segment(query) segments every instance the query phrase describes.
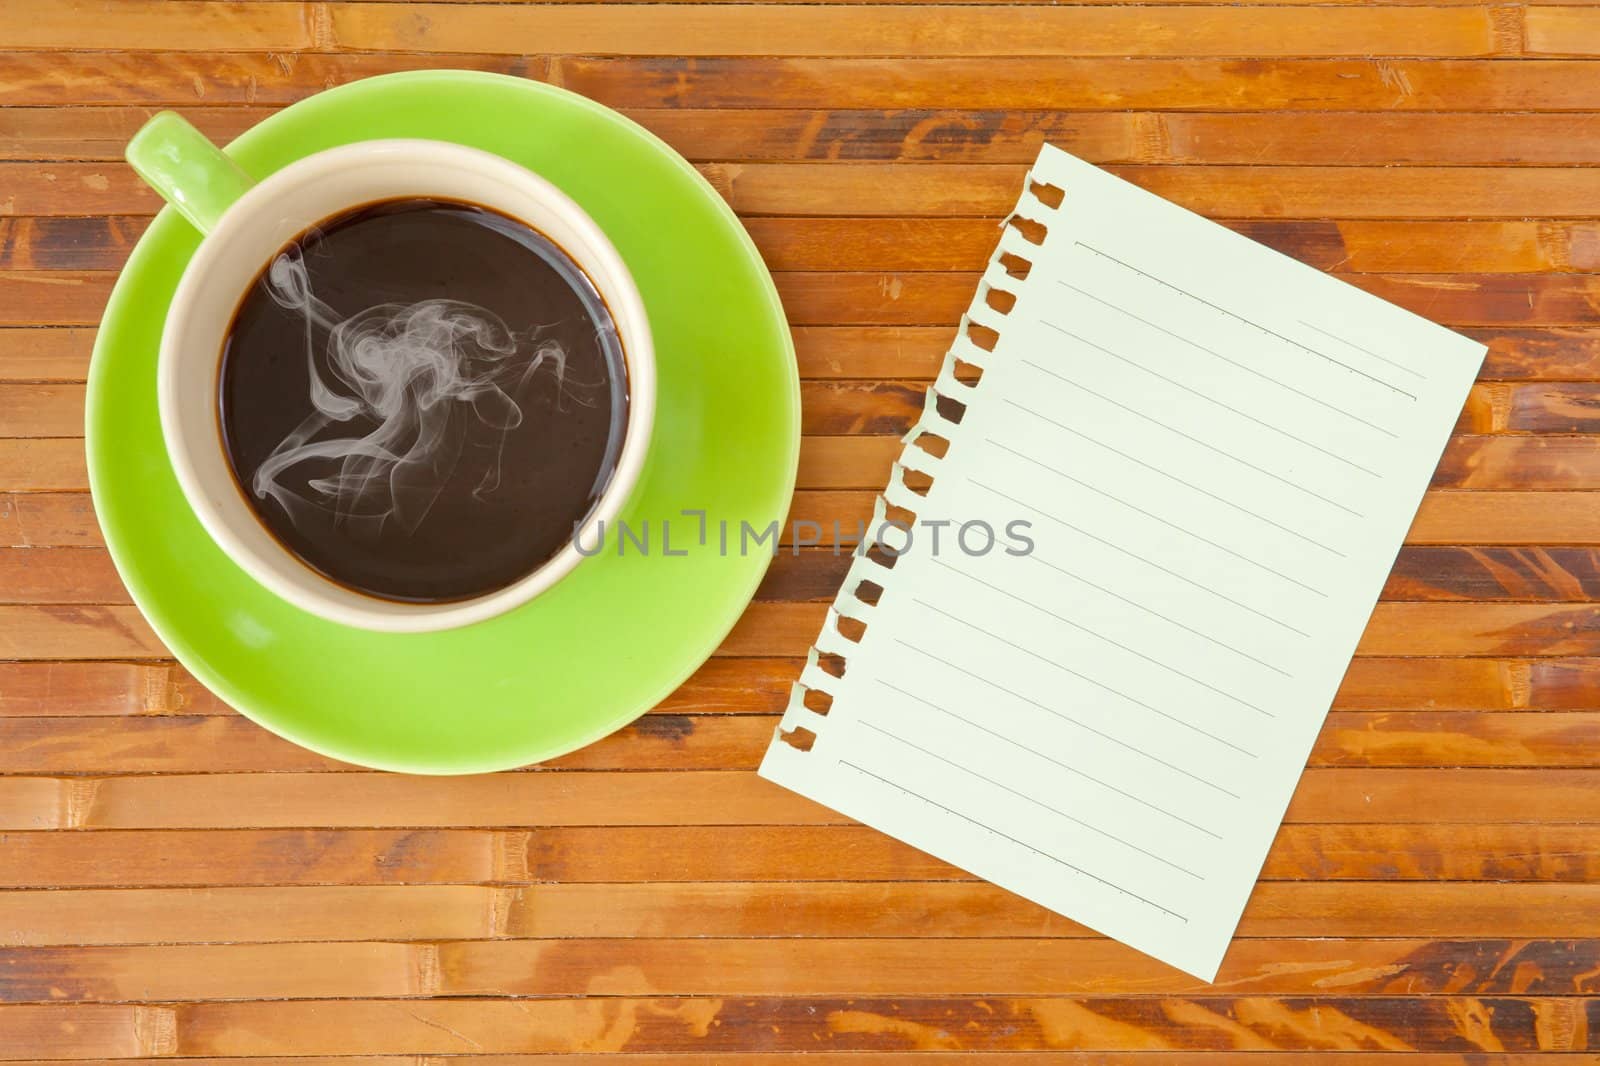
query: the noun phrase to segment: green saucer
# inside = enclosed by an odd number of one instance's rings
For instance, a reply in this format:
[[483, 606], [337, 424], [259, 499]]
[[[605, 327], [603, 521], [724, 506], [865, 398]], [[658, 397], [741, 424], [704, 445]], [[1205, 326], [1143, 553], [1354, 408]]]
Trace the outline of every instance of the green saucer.
[[[155, 393], [156, 357], [166, 309], [199, 236], [171, 207], [163, 210], [140, 241], [113, 292], [99, 332], [89, 376], [85, 430], [94, 506], [113, 558], [135, 601], [175, 657], [220, 697], [264, 727], [317, 752], [370, 767], [417, 773], [464, 773], [504, 769], [560, 756], [623, 726], [666, 696], [712, 652], [743, 611], [771, 557], [768, 549], [737, 550], [741, 521], [759, 530], [784, 518], [792, 492], [799, 444], [798, 380], [792, 346], [779, 298], [757, 251], [730, 209], [690, 166], [657, 138], [613, 111], [560, 89], [505, 76], [436, 70], [380, 77], [324, 92], [266, 120], [227, 147], [246, 171], [259, 178], [304, 155], [352, 141], [396, 137], [433, 138], [483, 148], [530, 167], [574, 198], [606, 231], [634, 275], [650, 316], [658, 359], [657, 419], [647, 465], [622, 520], [649, 536], [648, 555], [632, 539], [608, 535], [603, 550], [533, 603], [484, 623], [439, 633], [388, 635], [334, 625], [291, 607], [251, 580], [209, 540], [180, 493], [162, 442]], [[727, 552], [718, 547], [720, 521], [733, 532]], [[709, 535], [701, 545], [702, 519], [683, 511], [705, 511]], [[669, 523], [670, 556], [661, 536]]]

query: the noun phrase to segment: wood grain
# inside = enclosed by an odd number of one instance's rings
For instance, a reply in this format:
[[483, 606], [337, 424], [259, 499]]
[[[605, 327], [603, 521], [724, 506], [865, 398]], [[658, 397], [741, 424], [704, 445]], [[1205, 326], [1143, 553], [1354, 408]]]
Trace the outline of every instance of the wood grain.
[[[8, 746], [0, 753], [0, 772], [20, 774], [81, 773], [89, 774], [306, 771], [335, 772], [355, 769], [265, 734], [251, 723], [233, 716], [159, 716], [126, 721], [44, 716], [7, 719]], [[1600, 767], [1600, 712], [1482, 712], [1333, 712], [1309, 760], [1309, 766], [1426, 767]], [[646, 717], [584, 750], [542, 763], [547, 770], [700, 770], [753, 769], [777, 730], [778, 716], [657, 714]]]
[[[553, 81], [619, 108], [768, 108], [777, 107], [1050, 110], [1284, 111], [1556, 112], [1600, 110], [1600, 92], [1583, 61], [1527, 59], [1511, 64], [1489, 60], [1148, 58], [1131, 54], [1114, 58], [1020, 57], [998, 65], [986, 59], [937, 57], [819, 58], [660, 58], [553, 56], [535, 50], [521, 55], [451, 54], [449, 65]], [[237, 49], [220, 53], [8, 51], [0, 56], [0, 86], [7, 104], [204, 106], [288, 103], [332, 85], [391, 71], [438, 67], [439, 59], [425, 54], [248, 53]]]
[[[544, 50], [587, 55], [986, 56], [1213, 55], [1264, 56], [1332, 56], [1382, 54], [1437, 56], [1478, 56], [1520, 51], [1520, 42], [1504, 40], [1488, 10], [1465, 8], [1291, 8], [1164, 7], [1141, 11], [1100, 7], [1062, 8], [732, 5], [676, 4], [657, 18], [641, 18], [626, 7], [550, 4], [515, 6], [413, 4], [403, 10], [384, 4], [327, 4], [330, 43], [349, 49], [484, 53], [508, 51], [507, 40], [539, 40]], [[18, 43], [32, 46], [52, 39], [42, 35]], [[250, 25], [242, 32], [266, 33]]]
[[[822, 941], [842, 938], [891, 939], [918, 945], [976, 937], [1099, 940], [1091, 931], [982, 882], [653, 883], [551, 884], [524, 886], [333, 886], [15, 890], [0, 896], [6, 923], [0, 943], [7, 947], [233, 942], [254, 943], [343, 942], [353, 926], [377, 941], [658, 937], [669, 926], [680, 936], [715, 940], [780, 937]], [[1595, 886], [1554, 883], [1272, 882], [1257, 887], [1240, 926], [1240, 938], [1595, 938]]]
[[[729, 939], [448, 941], [441, 944], [366, 942], [17, 948], [0, 950], [13, 980], [7, 1002], [116, 1002], [298, 998], [413, 998], [435, 995], [559, 996], [581, 989], [642, 996], [1013, 995], [1206, 993], [1207, 986], [1116, 944], [1090, 939], [948, 939], [914, 940]], [[1341, 996], [1420, 994], [1569, 996], [1595, 994], [1593, 967], [1600, 946], [1591, 941], [1241, 940], [1228, 959], [1219, 982], [1235, 994], [1318, 995], [1335, 986]], [[1277, 962], [1290, 953], [1305, 964], [1288, 969]]]
[[[1516, 545], [1593, 544], [1597, 518], [1587, 477], [1578, 483], [1578, 491], [1487, 491], [1496, 484], [1519, 485], [1518, 449], [1514, 449], [1500, 469], [1481, 474], [1468, 470], [1472, 491], [1442, 490], [1427, 494], [1407, 539], [1412, 544], [1459, 545], [1465, 543]], [[97, 547], [103, 545], [88, 495], [81, 491], [0, 492], [0, 547]], [[790, 519], [816, 521], [821, 529], [822, 544], [841, 544], [841, 551], [854, 543], [861, 524], [871, 518], [871, 492], [839, 492], [802, 489], [796, 496]], [[71, 440], [0, 445], [0, 478], [7, 472], [6, 454], [13, 456], [14, 470], [31, 461], [51, 479], [50, 467], [59, 462], [65, 488], [83, 488], [81, 443]], [[1529, 462], [1525, 467], [1554, 489], [1566, 488], [1566, 481]], [[886, 465], [895, 449], [880, 439], [878, 452]], [[846, 471], [829, 477], [864, 483], [865, 476]], [[1583, 460], [1593, 448], [1568, 448], [1568, 455]], [[787, 534], [782, 546], [791, 548], [795, 539]]]
[[[524, 826], [528, 809], [540, 811], [540, 825], [839, 824], [849, 820], [741, 771], [587, 771], [561, 774], [517, 773], [480, 778], [407, 780], [369, 773], [238, 773], [91, 778], [0, 776], [0, 829], [282, 828]], [[1587, 769], [1318, 768], [1307, 770], [1285, 819], [1289, 822], [1345, 822], [1365, 825], [1404, 822], [1539, 824], [1600, 821], [1600, 772]]]
[[[813, 326], [793, 329], [803, 379], [812, 380], [841, 379], [888, 379], [926, 381], [933, 377], [954, 332], [951, 326], [899, 327]], [[1484, 380], [1594, 380], [1600, 376], [1600, 333], [1580, 327], [1559, 327], [1544, 329], [1463, 329], [1489, 346]], [[86, 374], [93, 330], [68, 328], [0, 328], [0, 381], [82, 381]]]
[[[1356, 286], [1415, 312], [1428, 311], [1443, 324], [1456, 327], [1592, 326], [1592, 302], [1600, 301], [1600, 274], [1449, 274], [1351, 274], [1343, 277]], [[957, 320], [971, 300], [976, 273], [778, 272], [774, 276], [791, 323], [797, 326], [909, 326], [932, 325]], [[115, 277], [108, 271], [15, 271], [0, 273], [0, 297], [11, 302], [0, 306], [0, 327], [38, 325], [83, 326], [95, 324]]]
[[[793, 328], [802, 379], [864, 378], [932, 380], [955, 331], [946, 324], [920, 327], [874, 327], [814, 326]], [[1488, 345], [1483, 380], [1600, 380], [1600, 331], [1591, 327], [1511, 328], [1467, 328], [1461, 331]], [[94, 331], [84, 328], [22, 328], [0, 329], [0, 380], [82, 381], [86, 374]]]
[[[170, 1007], [0, 1006], [0, 1023], [11, 1026], [22, 1054], [46, 1045], [37, 1042], [69, 1025], [78, 1044], [127, 1055], [130, 1045], [146, 1053], [337, 1055], [356, 1047], [391, 1053], [449, 1054], [466, 1052], [552, 1054], [575, 1050], [649, 1051], [734, 1050], [738, 1033], [748, 1028], [767, 1031], [767, 1047], [783, 1050], [1024, 1050], [1063, 1047], [1091, 1051], [1121, 1045], [1133, 1029], [1166, 1046], [1229, 1051], [1247, 1039], [1255, 1049], [1353, 1050], [1399, 1043], [1377, 1037], [1407, 1015], [1427, 1025], [1407, 1051], [1457, 1047], [1465, 1033], [1513, 1050], [1586, 1051], [1588, 1002], [1517, 998], [1274, 998], [1212, 995], [1161, 1000], [1104, 997], [1005, 999], [823, 999], [811, 1005], [788, 998], [652, 1000], [619, 997], [477, 1002], [444, 998], [410, 1003], [350, 1000], [297, 1002], [188, 1004]], [[76, 1020], [87, 1016], [96, 1022], [93, 1031]]]
[[[1159, 165], [1134, 164], [1108, 166], [1112, 172], [1198, 213], [1236, 219], [1429, 219], [1448, 214], [1492, 218], [1591, 218], [1600, 212], [1582, 168], [1479, 166], [1349, 167], [1343, 166]], [[838, 162], [744, 163], [700, 163], [699, 170], [739, 213], [753, 215], [843, 215], [889, 217], [1000, 217], [1014, 205], [1026, 167], [1020, 164], [954, 163], [932, 167], [917, 163]], [[0, 215], [48, 216], [152, 214], [161, 203], [124, 165], [110, 162], [3, 162], [0, 171], [6, 195], [0, 202]]]
[[[1097, 163], [1253, 164], [1267, 157], [1280, 164], [1333, 165], [1416, 164], [1594, 164], [1600, 156], [1594, 112], [1497, 114], [1457, 113], [1417, 114], [1325, 111], [1321, 113], [1245, 112], [1178, 113], [1158, 111], [1092, 112], [1052, 110], [693, 108], [633, 107], [622, 112], [660, 136], [691, 161], [792, 162], [811, 160], [1030, 163], [1045, 140]], [[0, 159], [19, 161], [118, 161], [124, 145], [155, 109], [135, 106], [63, 107], [39, 106], [0, 113]], [[245, 104], [241, 106], [188, 106], [184, 116], [213, 139], [224, 144], [280, 108]]]
[[[800, 485], [806, 488], [867, 487], [881, 480], [891, 444], [840, 439], [846, 437], [904, 435], [922, 413], [928, 381], [808, 381], [801, 384], [802, 411], [801, 427], [814, 453], [806, 459], [808, 470]], [[1548, 384], [1479, 384], [1472, 389], [1457, 427], [1463, 435], [1546, 433], [1568, 435], [1600, 434], [1600, 382]], [[84, 387], [74, 383], [0, 383], [0, 439], [17, 441], [29, 438], [76, 438], [83, 434]], [[0, 488], [31, 489], [42, 487], [39, 482], [23, 481]]]
[[63, 1029], [89, 1054], [341, 1054], [358, 1045], [379, 1052], [436, 1054], [477, 1053], [555, 1054], [580, 1049], [639, 1051], [736, 1050], [735, 1034], [749, 1028], [770, 1032], [767, 1047], [783, 1050], [1023, 1050], [1062, 1047], [1091, 1051], [1121, 1044], [1134, 1029], [1167, 1046], [1227, 1051], [1247, 1038], [1255, 1049], [1361, 1049], [1380, 1043], [1377, 1034], [1409, 1013], [1426, 1019], [1429, 1028], [1409, 1051], [1458, 1046], [1463, 1033], [1517, 1050], [1585, 1051], [1589, 1002], [1520, 998], [1340, 998], [1190, 997], [1157, 1001], [1105, 997], [1002, 999], [824, 999], [811, 1006], [789, 998], [656, 1000], [627, 998], [472, 1002], [445, 998], [411, 1003], [354, 1000], [266, 1003], [192, 1004], [169, 1007], [0, 1006], [0, 1023], [15, 1033], [14, 1054], [35, 1053]]
[[[1450, 223], [1423, 221], [1222, 219], [1222, 223], [1258, 241], [1326, 270], [1342, 273], [1532, 273], [1589, 271], [1600, 261], [1600, 227], [1594, 221], [1561, 219]], [[743, 221], [771, 268], [786, 272], [888, 271], [893, 272], [980, 271], [992, 250], [999, 218], [747, 217]], [[116, 215], [108, 217], [34, 216], [0, 217], [0, 269], [24, 271], [86, 271], [118, 268], [148, 225], [147, 217]], [[717, 121], [743, 112], [718, 112]]]
[[[1600, 549], [1533, 545], [1512, 548], [1491, 546], [1409, 547], [1401, 550], [1381, 597], [1384, 601], [1589, 602], [1600, 600]], [[132, 602], [106, 552], [93, 548], [0, 548], [0, 604], [120, 604]], [[852, 558], [849, 552], [826, 547], [779, 550], [754, 597], [760, 602], [831, 601], [844, 578]]]
[[[1164, 1049], [1160, 1051], [1075, 1051], [1058, 1049], [1047, 1051], [961, 1052], [962, 1062], [991, 1066], [1167, 1066], [1189, 1066], [1216, 1061], [1217, 1052]], [[816, 1066], [814, 1052], [740, 1051], [708, 1055], [699, 1051], [686, 1053], [650, 1053], [650, 1066], [696, 1066], [705, 1062], [727, 1066]], [[252, 1056], [250, 1061], [274, 1066], [415, 1066], [419, 1056]], [[1385, 1066], [1481, 1066], [1482, 1052], [1367, 1052], [1363, 1061]], [[611, 1052], [578, 1053], [571, 1054], [474, 1056], [485, 1060], [515, 1066], [598, 1066], [617, 1057]], [[934, 1063], [952, 1057], [949, 1052], [895, 1051], [849, 1051], [851, 1066], [904, 1066], [908, 1063]], [[1327, 1061], [1328, 1052], [1254, 1051], [1249, 1061], [1260, 1066], [1302, 1066]], [[1548, 1052], [1496, 1053], [1497, 1066], [1548, 1066]], [[198, 1066], [238, 1066], [238, 1058], [190, 1057], [187, 1061]], [[49, 1060], [34, 1060], [10, 1060], [34, 1066]]]
[[[101, 830], [91, 833], [11, 832], [0, 836], [18, 866], [4, 881], [4, 888], [116, 888], [561, 882], [588, 883], [832, 881], [975, 881], [974, 877], [863, 826], [548, 827], [524, 830], [443, 829], [243, 830]], [[1313, 824], [1284, 826], [1261, 874], [1264, 881], [1515, 881], [1583, 883], [1595, 879], [1597, 826], [1403, 825], [1365, 826]]]
[[[1333, 703], [1335, 710], [1400, 711], [1423, 710], [1600, 710], [1600, 660], [1569, 658], [1549, 660], [1484, 659], [1391, 659], [1366, 657], [1352, 661]], [[188, 716], [229, 715], [233, 712], [178, 664], [169, 662], [0, 662], [0, 717]], [[654, 711], [660, 714], [774, 714], [785, 708], [800, 660], [776, 658], [712, 658]]]

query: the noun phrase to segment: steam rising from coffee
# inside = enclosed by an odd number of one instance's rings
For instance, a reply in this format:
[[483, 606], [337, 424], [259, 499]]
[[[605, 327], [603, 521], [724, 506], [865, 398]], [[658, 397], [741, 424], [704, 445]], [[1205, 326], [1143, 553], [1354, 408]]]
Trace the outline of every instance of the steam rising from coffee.
[[[518, 399], [542, 370], [553, 375], [557, 405], [565, 398], [588, 406], [581, 383], [568, 382], [567, 352], [555, 339], [541, 339], [537, 328], [519, 336], [487, 308], [452, 299], [429, 299], [409, 304], [383, 303], [344, 317], [316, 296], [298, 246], [275, 258], [264, 280], [277, 305], [303, 315], [311, 412], [276, 448], [254, 473], [251, 487], [259, 498], [275, 500], [298, 526], [311, 508], [333, 514], [337, 523], [359, 522], [380, 531], [391, 520], [410, 534], [423, 522], [468, 449], [486, 449], [492, 454], [472, 493], [480, 500], [499, 487], [506, 436], [524, 420]], [[311, 460], [335, 472], [303, 480], [303, 490], [287, 481], [290, 469]], [[322, 437], [331, 427], [353, 422], [377, 425], [366, 433]], [[328, 333], [320, 360], [316, 343], [319, 330]]]

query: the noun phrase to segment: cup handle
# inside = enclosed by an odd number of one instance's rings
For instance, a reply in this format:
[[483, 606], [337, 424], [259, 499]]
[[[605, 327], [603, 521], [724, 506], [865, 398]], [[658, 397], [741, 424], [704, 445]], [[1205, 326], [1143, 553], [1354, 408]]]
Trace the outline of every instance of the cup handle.
[[150, 118], [129, 142], [124, 155], [137, 174], [203, 234], [210, 232], [228, 207], [255, 183], [238, 165], [186, 120], [173, 111], [163, 111]]

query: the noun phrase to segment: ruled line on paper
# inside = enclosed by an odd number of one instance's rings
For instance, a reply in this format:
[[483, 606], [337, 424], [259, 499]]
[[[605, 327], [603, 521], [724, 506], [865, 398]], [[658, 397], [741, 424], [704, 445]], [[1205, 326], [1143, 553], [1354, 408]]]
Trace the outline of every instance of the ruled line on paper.
[[1076, 241], [1077, 246], [1119, 265], [1216, 311], [1364, 378], [1416, 401], [1416, 395], [1390, 382], [1361, 370], [1253, 320], [1195, 294], [1157, 275], [1153, 274], [1081, 241]]
[[974, 478], [969, 480], [970, 484], [1032, 511], [1053, 522], [1173, 577], [1228, 603], [1278, 626], [1303, 638], [1309, 638], [1310, 634], [1284, 621], [1231, 597], [1226, 594], [1091, 532], [1041, 508], [1037, 505], [1008, 494]]
[[[1380, 473], [1362, 465], [1342, 454], [1312, 442], [1166, 375], [1122, 354], [1049, 321], [1041, 320], [1041, 324], [1085, 345], [1231, 413], [1371, 476], [1382, 477]], [[1039, 364], [1027, 359], [1021, 361], [1040, 369], [1045, 369]], [[1366, 517], [1362, 512], [1350, 511], [1357, 517]], [[1334, 501], [1328, 500], [1336, 506], [1344, 507]]]
[[[1038, 700], [1027, 696], [900, 638], [895, 638], [896, 643], [943, 666], [962, 674], [986, 686], [1028, 704], [1094, 735], [1234, 799], [1242, 797], [1220, 784], [1157, 756], [1128, 742], [1107, 733]], [[1254, 758], [1254, 753], [1235, 748], [1242, 754]]]
[[1300, 320], [1300, 324], [1316, 332], [1329, 339], [1370, 356], [1388, 365], [1411, 375], [1424, 382], [1428, 380], [1428, 376], [1405, 364], [1388, 358], [1348, 339], [1323, 329], [1308, 321]]
[[[1221, 361], [1322, 407], [1375, 430], [1393, 439], [1398, 439], [1399, 435], [1388, 428], [1278, 379], [1255, 368], [1224, 355], [1216, 350], [1166, 328], [1125, 307], [1059, 279], [1058, 284], [1137, 321], [1171, 338], [1214, 357]], [[1066, 333], [1061, 327], [1047, 320], [1041, 320], [1042, 325]]]
[[[1203, 875], [1111, 832], [1075, 816], [1034, 796], [1005, 784], [870, 721], [862, 721], [863, 726], [915, 750], [967, 775], [1041, 808], [1096, 834], [1102, 836], [1198, 880], [1205, 881]], [[981, 726], [954, 712], [887, 682], [879, 681], [886, 687], [1020, 749], [1028, 754], [1037, 756], [1075, 774], [1080, 773], [1076, 768], [1042, 754], [1010, 738]]]
[[1165, 719], [1235, 750], [1255, 758], [1254, 754], [1225, 738], [1202, 728], [1097, 679], [1078, 671], [1027, 647], [966, 620], [920, 598], [913, 598], [915, 602], [944, 617], [1024, 653], [1058, 670], [1087, 682], [1128, 702], [1144, 708]]
[[1323, 598], [1327, 598], [1327, 593], [1263, 563], [1256, 559], [1204, 537], [1173, 521], [1139, 507], [1107, 491], [1073, 476], [1048, 463], [1010, 447], [995, 439], [989, 437], [984, 442], [1022, 459], [1164, 525], [1193, 539], [1211, 546], [1249, 565]]
[[[1207, 450], [1212, 451], [1223, 458], [1229, 459], [1259, 474], [1265, 475], [1276, 482], [1291, 488], [1295, 491], [1320, 499], [1325, 503], [1329, 503], [1336, 507], [1349, 511], [1349, 507], [1344, 507], [1328, 498], [1297, 483], [1292, 482], [1281, 474], [1276, 474], [1263, 466], [1257, 466], [1248, 459], [1243, 459], [1226, 449], [1217, 447], [1212, 443], [1189, 434], [1151, 415], [1147, 415], [1143, 411], [1135, 410], [1119, 400], [1115, 400], [1101, 392], [1096, 392], [1081, 381], [1075, 381], [1067, 376], [1039, 365], [1030, 359], [1023, 359], [1021, 364], [1033, 368], [1049, 378], [1053, 378], [1093, 397], [1097, 400], [1108, 403], [1114, 407], [1155, 426], [1159, 426], [1167, 432], [1178, 435], [1189, 442], [1196, 443]], [[1241, 507], [1231, 499], [1227, 499], [1217, 495], [1173, 474], [1134, 457], [1112, 447], [1102, 440], [1094, 439], [1091, 435], [1076, 431], [1048, 416], [1042, 414], [1023, 406], [1015, 400], [1005, 400], [1012, 405], [1020, 408], [1036, 418], [1043, 418], [1046, 422], [1064, 429], [1071, 434], [1076, 434], [1089, 442], [1111, 451], [1117, 451], [1118, 454], [1132, 463], [1137, 463], [1149, 471], [1153, 471], [1179, 483], [1200, 493], [1204, 493], [1212, 499], [1244, 512], [1254, 519], [1260, 519], [1268, 525], [1274, 525], [1292, 536], [1297, 536], [1308, 544], [1313, 544], [1344, 559], [1344, 553], [1333, 547], [1329, 546], [1314, 538], [1305, 535], [1299, 531], [1285, 525], [1281, 522], [1276, 522], [1265, 515], [1260, 515], [1246, 507]]]
[[1062, 859], [1001, 831], [990, 825], [934, 800], [848, 760], [840, 759], [839, 764], [880, 782], [920, 801], [963, 820], [985, 831], [1019, 846], [1056, 864], [1080, 874], [1187, 924], [1188, 918], [1182, 914]]
[[1276, 717], [1272, 713], [1245, 699], [1097, 631], [1081, 623], [1034, 602], [1023, 596], [961, 569], [954, 567], [940, 559], [933, 558], [934, 564], [1003, 595], [1018, 603], [1033, 609], [1094, 638], [1126, 652], [1156, 667], [1183, 678], [1232, 702], [1269, 718]]

